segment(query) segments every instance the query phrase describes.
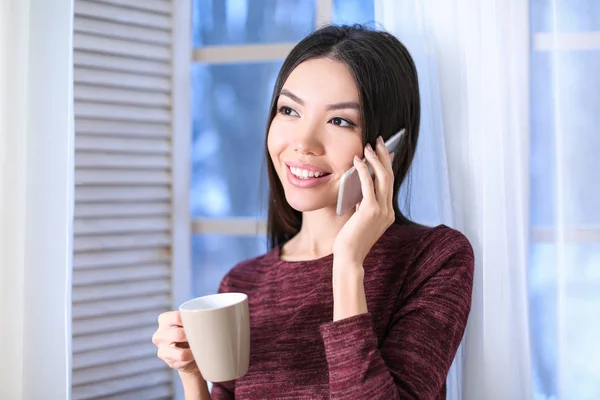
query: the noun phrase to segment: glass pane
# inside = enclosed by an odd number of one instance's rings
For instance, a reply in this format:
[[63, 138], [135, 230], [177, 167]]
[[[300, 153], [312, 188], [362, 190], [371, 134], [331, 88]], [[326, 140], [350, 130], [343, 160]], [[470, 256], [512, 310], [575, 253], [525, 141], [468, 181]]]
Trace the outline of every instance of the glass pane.
[[346, 24], [374, 22], [375, 19], [374, 14], [374, 0], [334, 0], [333, 7], [333, 23]]
[[532, 52], [531, 67], [531, 143], [530, 147], [531, 151], [530, 167], [531, 171], [531, 220], [532, 226], [547, 226], [552, 224], [554, 220], [555, 168], [554, 124], [553, 111], [554, 107], [552, 93], [552, 73], [551, 52]]
[[[557, 245], [551, 243], [535, 243], [531, 249], [530, 292], [530, 312], [532, 356], [534, 372], [534, 391], [536, 399], [557, 398], [557, 381], [562, 376], [563, 393], [567, 399], [600, 399], [600, 371], [597, 360], [600, 356], [600, 268], [600, 244], [566, 244], [564, 251], [564, 258], [559, 257]], [[564, 259], [563, 263], [557, 263], [556, 259]], [[556, 282], [563, 282], [560, 286]]]
[[[531, 66], [532, 99], [531, 116], [531, 209], [533, 226], [548, 226], [554, 222], [554, 203], [556, 195], [557, 183], [561, 184], [560, 193], [563, 198], [564, 222], [569, 225], [591, 225], [600, 226], [600, 189], [595, 185], [600, 167], [600, 136], [597, 131], [600, 124], [600, 74], [600, 51], [588, 52], [533, 52]], [[555, 159], [557, 146], [563, 158], [559, 164], [562, 168], [561, 172], [556, 169], [557, 164]], [[557, 139], [555, 128], [558, 123], [561, 130]], [[563, 180], [559, 181], [559, 173]], [[556, 104], [557, 98], [561, 102]]]
[[266, 253], [266, 239], [262, 237], [249, 237], [214, 235], [192, 235], [192, 293], [194, 297], [197, 297], [216, 293], [223, 276], [234, 266], [239, 262]]
[[316, 12], [315, 0], [193, 0], [193, 43], [194, 47], [256, 43], [287, 42], [296, 42], [300, 40], [314, 29]]
[[240, 216], [253, 218], [266, 215], [266, 196], [268, 185], [264, 163], [264, 138], [269, 104], [274, 83], [282, 62], [267, 63], [216, 65], [194, 65], [192, 79], [193, 134], [192, 153], [191, 208], [192, 217], [225, 217]]
[[596, 0], [532, 0], [531, 6], [532, 12], [532, 30], [534, 33], [543, 32], [561, 32], [559, 33], [596, 31], [600, 30], [600, 1]]

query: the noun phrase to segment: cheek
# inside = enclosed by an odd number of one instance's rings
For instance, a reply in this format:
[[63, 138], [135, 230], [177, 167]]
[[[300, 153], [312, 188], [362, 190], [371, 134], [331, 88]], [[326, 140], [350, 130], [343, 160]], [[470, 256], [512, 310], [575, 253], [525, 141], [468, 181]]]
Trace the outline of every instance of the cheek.
[[334, 146], [331, 146], [329, 151], [330, 157], [330, 161], [334, 170], [340, 175], [344, 173], [353, 166], [353, 159], [355, 155], [362, 157], [363, 155], [362, 143], [360, 139], [356, 138], [353, 138], [343, 142], [337, 141]]
[[280, 161], [280, 156], [285, 148], [284, 138], [279, 134], [277, 129], [276, 124], [272, 123], [269, 129], [267, 139], [267, 146], [271, 159], [275, 165], [276, 169], [279, 169]]

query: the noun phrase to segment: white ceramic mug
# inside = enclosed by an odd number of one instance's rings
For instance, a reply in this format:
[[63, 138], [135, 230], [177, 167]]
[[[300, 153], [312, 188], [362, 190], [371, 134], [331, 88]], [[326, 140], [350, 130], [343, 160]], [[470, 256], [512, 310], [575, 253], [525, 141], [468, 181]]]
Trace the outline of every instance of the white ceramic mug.
[[182, 304], [179, 308], [184, 328], [191, 350], [201, 374], [206, 381], [215, 382], [222, 382], [237, 379], [246, 374], [249, 366], [250, 344], [250, 328], [248, 302], [247, 294], [240, 293], [220, 293], [190, 300]]

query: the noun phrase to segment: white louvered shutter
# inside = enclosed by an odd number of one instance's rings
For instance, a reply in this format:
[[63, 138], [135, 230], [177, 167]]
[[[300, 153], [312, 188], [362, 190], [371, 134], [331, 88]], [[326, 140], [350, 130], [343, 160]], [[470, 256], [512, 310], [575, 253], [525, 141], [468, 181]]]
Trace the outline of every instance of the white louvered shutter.
[[172, 308], [172, 267], [171, 230], [172, 208], [172, 42], [173, 8], [171, 0], [75, 0], [74, 40], [75, 180], [75, 205], [73, 273], [73, 356], [72, 399], [150, 399], [171, 398], [173, 394], [170, 369], [156, 357], [156, 349], [151, 342], [158, 314]]

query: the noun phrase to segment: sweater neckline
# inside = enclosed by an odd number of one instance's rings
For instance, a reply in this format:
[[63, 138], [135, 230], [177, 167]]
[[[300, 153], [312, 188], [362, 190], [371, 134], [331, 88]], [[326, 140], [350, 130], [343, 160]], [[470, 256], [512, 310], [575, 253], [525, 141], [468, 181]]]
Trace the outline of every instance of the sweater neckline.
[[279, 263], [290, 264], [304, 264], [311, 263], [309, 264], [317, 263], [321, 263], [326, 262], [333, 258], [333, 253], [317, 258], [313, 259], [299, 260], [285, 260], [281, 258], [281, 251], [284, 244], [281, 244], [274, 248], [274, 252], [273, 256]]

